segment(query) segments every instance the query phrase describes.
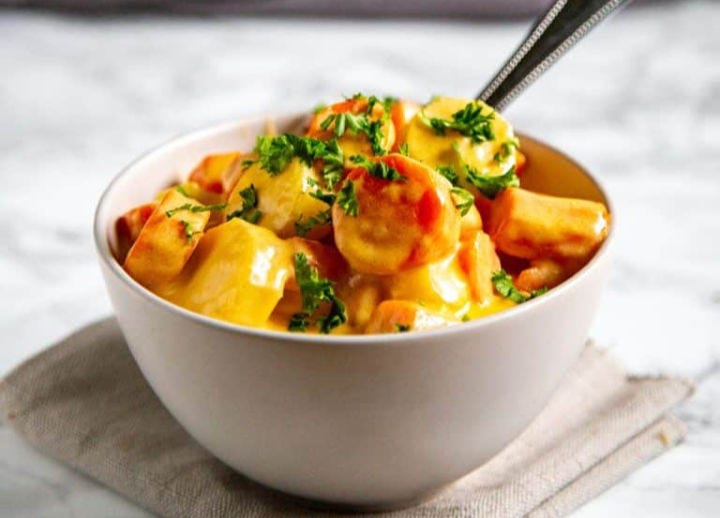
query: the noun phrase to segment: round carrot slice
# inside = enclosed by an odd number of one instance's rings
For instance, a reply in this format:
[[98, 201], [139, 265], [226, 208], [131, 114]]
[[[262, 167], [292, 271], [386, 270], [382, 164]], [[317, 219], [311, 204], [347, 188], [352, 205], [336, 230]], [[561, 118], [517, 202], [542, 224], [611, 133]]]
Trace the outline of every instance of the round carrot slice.
[[461, 217], [452, 200], [449, 183], [430, 168], [408, 157], [393, 154], [367, 162], [350, 170], [344, 181], [333, 209], [334, 234], [337, 247], [354, 270], [363, 273], [385, 275], [433, 262], [453, 252], [460, 235]]

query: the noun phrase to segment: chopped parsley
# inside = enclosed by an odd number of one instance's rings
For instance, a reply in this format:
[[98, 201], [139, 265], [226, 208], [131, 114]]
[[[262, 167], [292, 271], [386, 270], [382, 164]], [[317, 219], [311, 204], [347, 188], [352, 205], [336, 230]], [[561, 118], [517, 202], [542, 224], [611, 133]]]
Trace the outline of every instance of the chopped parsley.
[[322, 174], [325, 184], [328, 189], [333, 189], [338, 182], [342, 179], [344, 171], [344, 157], [341, 149], [336, 139], [331, 140], [323, 143], [323, 148], [318, 153], [316, 158], [322, 160], [323, 164], [322, 170]]
[[405, 181], [407, 178], [399, 173], [396, 169], [381, 161], [373, 161], [362, 155], [355, 155], [349, 158], [351, 162], [358, 165], [367, 170], [369, 174], [378, 178], [389, 181]]
[[402, 155], [406, 156], [410, 156], [409, 147], [407, 143], [405, 143], [399, 146], [399, 153]]
[[291, 316], [288, 327], [289, 331], [304, 331], [308, 329], [312, 315], [317, 311], [322, 303], [329, 303], [330, 307], [327, 314], [316, 318], [316, 323], [321, 333], [327, 334], [333, 329], [347, 321], [347, 313], [344, 305], [335, 295], [332, 282], [327, 279], [321, 279], [316, 268], [312, 267], [308, 262], [307, 256], [302, 253], [297, 253], [293, 256], [296, 280], [301, 292], [302, 304], [302, 311]]
[[461, 216], [465, 216], [474, 205], [474, 196], [470, 192], [465, 189], [459, 187], [455, 187], [451, 189], [451, 194], [454, 200], [456, 208], [460, 211]]
[[187, 239], [187, 240], [191, 240], [195, 235], [200, 233], [200, 231], [194, 230], [193, 230], [192, 226], [189, 221], [182, 220], [180, 221], [184, 228], [185, 235]]
[[307, 165], [311, 167], [316, 160], [322, 160], [322, 175], [327, 187], [331, 189], [341, 180], [344, 169], [344, 160], [342, 152], [335, 138], [326, 142], [314, 138], [298, 136], [288, 133], [278, 136], [259, 136], [254, 150], [258, 157], [256, 160], [245, 160], [242, 165], [247, 168], [257, 163], [272, 176], [280, 174], [295, 156]]
[[336, 198], [335, 194], [323, 191], [319, 188], [314, 191], [309, 193], [312, 197], [317, 199], [329, 205], [333, 204]]
[[194, 213], [223, 210], [226, 206], [226, 204], [204, 205], [196, 205], [189, 203], [187, 203], [171, 209], [166, 211], [166, 216], [169, 218], [178, 212], [183, 211], [188, 211]]
[[239, 194], [243, 201], [242, 208], [234, 211], [227, 216], [226, 219], [228, 221], [234, 218], [240, 218], [251, 223], [257, 223], [263, 214], [257, 209], [258, 202], [257, 193], [253, 183], [250, 186], [240, 191]]
[[175, 188], [176, 191], [184, 196], [188, 198], [192, 198], [185, 189], [182, 185], [177, 185]]
[[466, 177], [468, 182], [472, 185], [484, 196], [490, 199], [494, 199], [498, 194], [508, 187], [519, 187], [519, 180], [515, 172], [515, 168], [511, 167], [508, 171], [500, 175], [495, 176], [483, 175], [480, 174], [474, 169], [465, 164]]
[[317, 322], [321, 333], [326, 334], [330, 333], [335, 328], [341, 325], [347, 321], [347, 314], [345, 306], [336, 296], [331, 304], [330, 310], [327, 315], [318, 318]]
[[356, 190], [354, 182], [348, 179], [338, 193], [336, 201], [338, 205], [347, 215], [355, 217], [359, 214], [359, 206], [356, 194]]
[[452, 114], [451, 120], [434, 117], [429, 118], [425, 116], [423, 112], [420, 113], [420, 120], [434, 131], [438, 135], [445, 135], [448, 130], [455, 131], [470, 138], [474, 144], [494, 140], [495, 136], [492, 126], [492, 122], [494, 119], [494, 112], [483, 114], [481, 105], [475, 102], [470, 102], [462, 109]]
[[303, 237], [307, 235], [311, 230], [317, 226], [327, 224], [331, 222], [331, 210], [329, 209], [317, 214], [303, 221], [303, 215], [301, 215], [295, 223], [295, 231], [298, 236]]
[[452, 166], [446, 165], [442, 165], [437, 167], [437, 172], [447, 179], [454, 186], [459, 186], [459, 178], [455, 170]]
[[[289, 163], [296, 155], [295, 148], [293, 143], [292, 135], [286, 134], [278, 136], [257, 136], [256, 144], [254, 151], [258, 156], [257, 163], [272, 176], [279, 174], [286, 168]], [[245, 169], [257, 161], [247, 160], [243, 162]]]
[[[388, 119], [390, 114], [390, 107], [396, 100], [393, 98], [388, 97], [381, 100], [375, 96], [369, 96], [366, 109], [363, 112], [356, 114], [346, 112], [342, 113], [333, 113], [327, 116], [320, 124], [320, 128], [325, 131], [329, 130], [331, 125], [334, 125], [333, 131], [335, 138], [340, 138], [347, 132], [353, 135], [364, 134], [370, 143], [374, 155], [385, 155], [387, 152], [383, 145], [383, 135], [382, 128], [384, 124]], [[383, 105], [384, 110], [381, 118], [373, 121], [371, 118], [374, 107], [379, 103]], [[356, 94], [351, 98], [358, 100], [365, 97], [361, 94]]]
[[328, 279], [320, 279], [317, 269], [309, 264], [307, 257], [304, 253], [295, 253], [293, 257], [296, 281], [301, 291], [302, 303], [303, 312], [310, 314], [317, 310], [322, 302], [332, 302], [334, 295], [332, 284]]
[[512, 139], [502, 142], [499, 147], [500, 147], [499, 151], [495, 153], [494, 157], [494, 161], [498, 162], [502, 162], [511, 156], [520, 146], [519, 140], [516, 138], [512, 138]]
[[[376, 104], [382, 104], [383, 108], [383, 117], [385, 120], [389, 118], [392, 106], [394, 103], [398, 102], [398, 99], [394, 97], [388, 96], [381, 99], [374, 95], [368, 96], [368, 105], [365, 112], [369, 115], [372, 113], [373, 109]], [[364, 97], [363, 94], [356, 94], [355, 98], [360, 98]]]
[[292, 332], [303, 332], [307, 330], [310, 324], [309, 320], [309, 316], [301, 312], [292, 315], [289, 321], [288, 330]]
[[337, 138], [341, 137], [348, 131], [354, 135], [362, 133], [366, 135], [370, 143], [374, 155], [384, 155], [387, 151], [382, 144], [383, 137], [382, 126], [384, 121], [380, 120], [372, 120], [365, 114], [339, 113], [329, 115], [321, 124], [322, 130], [327, 130], [330, 125], [334, 123], [334, 134]]
[[496, 291], [502, 296], [511, 300], [519, 304], [527, 301], [548, 292], [548, 288], [544, 287], [526, 294], [521, 291], [514, 286], [512, 277], [502, 269], [500, 271], [494, 272], [491, 279]]
[[313, 178], [308, 178], [307, 182], [309, 186], [315, 188], [315, 190], [308, 193], [311, 196], [331, 206], [334, 202], [336, 197], [334, 193], [325, 191], [321, 188], [319, 183]]
[[394, 324], [396, 332], [402, 333], [403, 332], [407, 332], [411, 330], [411, 325], [396, 323]]

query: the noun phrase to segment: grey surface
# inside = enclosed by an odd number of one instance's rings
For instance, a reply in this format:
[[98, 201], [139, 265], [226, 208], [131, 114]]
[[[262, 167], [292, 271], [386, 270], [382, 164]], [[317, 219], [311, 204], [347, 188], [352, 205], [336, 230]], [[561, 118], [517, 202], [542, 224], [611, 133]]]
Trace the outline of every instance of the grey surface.
[[[424, 100], [434, 93], [474, 96], [527, 30], [527, 24], [333, 21], [246, 19], [128, 18], [107, 20], [0, 11], [0, 181], [0, 337], [0, 376], [23, 359], [85, 323], [110, 312], [92, 247], [91, 222], [95, 202], [111, 177], [143, 151], [185, 131], [247, 114], [302, 109], [357, 91], [388, 93]], [[634, 372], [679, 374], [697, 381], [698, 393], [679, 410], [690, 429], [686, 443], [653, 462], [581, 510], [579, 517], [621, 516], [700, 517], [720, 515], [720, 240], [720, 33], [720, 2], [687, 1], [627, 10], [592, 34], [510, 107], [507, 114], [515, 126], [567, 151], [601, 177], [615, 200], [618, 234], [615, 270], [592, 333]], [[7, 517], [51, 517], [143, 516], [142, 511], [113, 494], [30, 450], [8, 428], [0, 426], [0, 516]]]

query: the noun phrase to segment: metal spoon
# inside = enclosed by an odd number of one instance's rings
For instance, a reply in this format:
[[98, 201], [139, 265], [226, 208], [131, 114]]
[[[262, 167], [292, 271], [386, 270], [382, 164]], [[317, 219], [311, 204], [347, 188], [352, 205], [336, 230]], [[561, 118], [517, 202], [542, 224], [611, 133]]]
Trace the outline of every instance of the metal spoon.
[[632, 0], [557, 0], [544, 14], [539, 17], [523, 42], [501, 69], [476, 98], [484, 101], [500, 111], [506, 106], [594, 27], [623, 5], [627, 4]]

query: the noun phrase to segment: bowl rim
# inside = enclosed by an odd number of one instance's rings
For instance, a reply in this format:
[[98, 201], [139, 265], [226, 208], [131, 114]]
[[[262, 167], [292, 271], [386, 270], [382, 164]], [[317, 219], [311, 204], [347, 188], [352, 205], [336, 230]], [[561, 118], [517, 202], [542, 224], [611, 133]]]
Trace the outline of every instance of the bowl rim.
[[487, 316], [456, 325], [435, 329], [414, 331], [407, 333], [328, 335], [317, 333], [297, 333], [259, 328], [227, 322], [186, 309], [162, 298], [140, 284], [125, 271], [111, 252], [107, 234], [107, 223], [104, 218], [106, 206], [115, 187], [125, 175], [143, 161], [163, 152], [170, 146], [178, 147], [209, 135], [267, 121], [302, 116], [304, 112], [290, 112], [281, 114], [267, 114], [244, 117], [181, 133], [147, 150], [120, 170], [103, 191], [97, 203], [93, 219], [93, 233], [95, 248], [100, 260], [117, 279], [136, 294], [152, 304], [202, 325], [227, 332], [284, 342], [353, 346], [377, 345], [382, 346], [408, 344], [418, 339], [449, 338], [456, 334], [476, 331], [482, 328], [493, 326], [533, 310], [571, 290], [607, 257], [615, 240], [617, 218], [614, 205], [605, 188], [582, 164], [555, 147], [522, 132], [515, 132], [521, 139], [530, 140], [556, 154], [576, 167], [591, 181], [600, 193], [611, 216], [608, 235], [595, 254], [580, 270], [542, 296]]

